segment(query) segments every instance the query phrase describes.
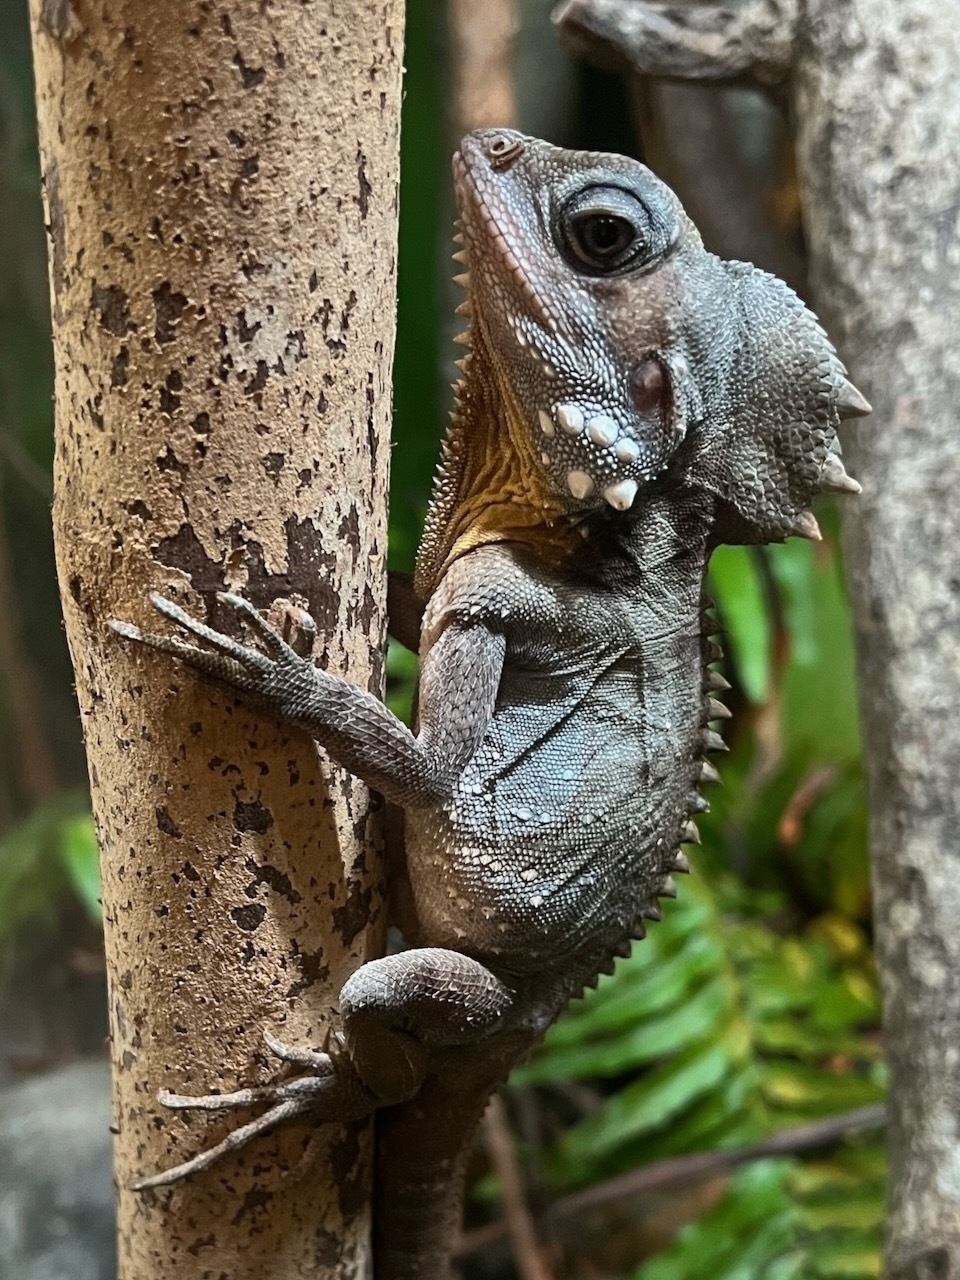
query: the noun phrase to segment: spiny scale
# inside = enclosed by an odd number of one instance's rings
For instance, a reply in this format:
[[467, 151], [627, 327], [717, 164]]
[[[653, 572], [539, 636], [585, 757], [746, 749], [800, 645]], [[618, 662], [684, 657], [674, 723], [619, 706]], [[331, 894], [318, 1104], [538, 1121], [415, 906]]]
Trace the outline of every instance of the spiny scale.
[[845, 380], [838, 398], [837, 407], [838, 416], [842, 419], [847, 418], [865, 416], [872, 412], [872, 408], [869, 402], [849, 380]]
[[858, 494], [862, 493], [862, 486], [854, 479], [848, 475], [837, 453], [828, 453], [821, 474], [821, 489], [845, 493]]
[[716, 768], [708, 761], [704, 760], [701, 765], [700, 774], [700, 783], [719, 783], [721, 780], [721, 776]]
[[802, 511], [796, 519], [791, 529], [791, 533], [811, 541], [818, 542], [822, 541], [822, 533], [815, 517], [811, 511]]
[[708, 696], [706, 700], [706, 706], [707, 720], [728, 719], [732, 717], [732, 713], [726, 705], [713, 697]]

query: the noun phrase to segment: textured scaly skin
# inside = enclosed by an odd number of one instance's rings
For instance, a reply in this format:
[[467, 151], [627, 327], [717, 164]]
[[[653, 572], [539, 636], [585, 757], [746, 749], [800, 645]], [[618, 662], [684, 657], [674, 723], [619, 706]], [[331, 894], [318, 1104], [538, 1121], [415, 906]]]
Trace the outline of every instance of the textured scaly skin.
[[113, 624], [121, 634], [169, 653], [241, 692], [282, 721], [296, 724], [403, 811], [404, 847], [394, 874], [392, 911], [410, 950], [362, 965], [342, 989], [343, 1047], [335, 1056], [268, 1043], [304, 1074], [275, 1086], [200, 1099], [162, 1094], [167, 1106], [213, 1110], [267, 1103], [265, 1114], [187, 1165], [138, 1181], [140, 1187], [174, 1182], [285, 1120], [350, 1119], [379, 1108], [375, 1260], [377, 1280], [446, 1277], [458, 1228], [464, 1153], [489, 1094], [564, 1008], [659, 917], [658, 895], [674, 895], [670, 872], [687, 869], [679, 844], [698, 838], [690, 817], [705, 808], [697, 787], [716, 773], [701, 757], [723, 745], [708, 725], [726, 712], [709, 694], [725, 684], [707, 665], [715, 654], [702, 625], [704, 574], [714, 545], [820, 536], [808, 504], [821, 487], [857, 492], [839, 460], [838, 419], [867, 410], [815, 319], [780, 280], [708, 254], [673, 194], [640, 164], [620, 157], [564, 151], [505, 130], [468, 135], [454, 161], [470, 322], [465, 360], [413, 583], [391, 583], [405, 636], [422, 610], [417, 732], [408, 731], [377, 699], [299, 658], [242, 598], [225, 597], [261, 641], [254, 649], [213, 631], [158, 596], [153, 601], [192, 641]]

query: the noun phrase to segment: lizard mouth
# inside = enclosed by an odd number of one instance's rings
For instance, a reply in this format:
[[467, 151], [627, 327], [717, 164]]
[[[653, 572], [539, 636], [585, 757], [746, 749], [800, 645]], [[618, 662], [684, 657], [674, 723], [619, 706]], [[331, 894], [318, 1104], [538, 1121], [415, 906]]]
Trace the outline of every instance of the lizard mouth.
[[537, 412], [541, 437], [541, 460], [559, 484], [577, 500], [591, 504], [600, 496], [617, 511], [630, 509], [641, 484], [655, 478], [664, 470], [686, 433], [686, 413], [678, 395], [668, 356], [652, 351], [643, 356], [631, 374], [631, 395], [636, 416], [623, 421], [623, 415], [584, 401], [563, 402]]

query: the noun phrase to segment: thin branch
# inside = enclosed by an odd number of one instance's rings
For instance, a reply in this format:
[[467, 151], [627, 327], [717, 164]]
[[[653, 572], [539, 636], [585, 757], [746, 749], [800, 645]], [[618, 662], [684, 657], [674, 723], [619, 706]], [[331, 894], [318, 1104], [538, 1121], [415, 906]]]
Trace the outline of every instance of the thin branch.
[[504, 1213], [503, 1225], [510, 1242], [513, 1257], [522, 1280], [552, 1280], [552, 1274], [545, 1261], [542, 1248], [538, 1244], [531, 1213], [526, 1202], [523, 1180], [517, 1159], [505, 1105], [500, 1094], [493, 1094], [483, 1117], [483, 1127], [486, 1149], [499, 1181]]
[[[561, 1198], [552, 1205], [545, 1216], [547, 1222], [560, 1222], [594, 1207], [668, 1185], [704, 1179], [759, 1159], [791, 1155], [832, 1145], [848, 1134], [882, 1128], [886, 1122], [885, 1106], [878, 1104], [786, 1129], [754, 1143], [724, 1151], [707, 1152], [664, 1159]], [[457, 1257], [462, 1258], [498, 1242], [508, 1233], [507, 1222], [502, 1220], [464, 1234], [457, 1251]]]

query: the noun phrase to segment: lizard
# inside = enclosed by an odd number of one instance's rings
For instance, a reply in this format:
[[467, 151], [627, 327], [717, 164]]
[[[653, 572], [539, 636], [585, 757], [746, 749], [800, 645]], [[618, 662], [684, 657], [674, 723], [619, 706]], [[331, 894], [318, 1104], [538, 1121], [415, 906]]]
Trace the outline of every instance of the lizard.
[[185, 1164], [132, 1182], [137, 1189], [163, 1186], [195, 1173], [280, 1123], [358, 1119], [377, 1112], [374, 1248], [376, 1280], [432, 1280], [449, 1275], [471, 1134], [489, 1097], [560, 1013], [661, 917], [660, 897], [676, 895], [672, 874], [690, 870], [682, 845], [699, 841], [695, 817], [707, 808], [700, 786], [719, 777], [704, 755], [724, 748], [713, 724], [728, 715], [705, 594], [706, 563], [715, 546], [821, 537], [810, 503], [820, 491], [860, 492], [840, 460], [840, 420], [870, 412], [815, 317], [784, 283], [758, 268], [711, 255], [673, 193], [640, 162], [620, 156], [565, 150], [507, 129], [486, 129], [466, 136], [453, 160], [467, 345], [412, 581], [391, 580], [392, 629], [420, 649], [416, 726], [408, 729], [377, 698], [301, 657], [242, 595], [222, 594], [243, 641], [214, 630], [162, 595], [150, 599], [176, 629], [158, 634], [115, 620], [114, 631], [222, 683], [283, 723], [298, 726], [402, 813], [403, 847], [391, 860], [391, 912], [408, 949], [361, 964], [339, 992], [342, 1031], [322, 1052], [265, 1038], [285, 1069], [278, 1082], [201, 1098], [161, 1091], [160, 1102], [177, 1110], [266, 1109]]

